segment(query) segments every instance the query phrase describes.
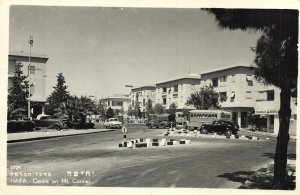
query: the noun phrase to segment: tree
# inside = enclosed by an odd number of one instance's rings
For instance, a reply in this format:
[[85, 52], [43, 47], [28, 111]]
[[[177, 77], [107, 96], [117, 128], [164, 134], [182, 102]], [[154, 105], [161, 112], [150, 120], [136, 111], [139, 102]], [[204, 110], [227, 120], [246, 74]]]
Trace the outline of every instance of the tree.
[[211, 86], [206, 86], [201, 88], [199, 92], [195, 92], [191, 94], [186, 103], [188, 105], [193, 105], [196, 109], [200, 109], [207, 110], [213, 108], [219, 108], [219, 95], [218, 93], [214, 91], [213, 87], [210, 85]]
[[169, 106], [169, 108], [168, 113], [171, 114], [175, 114], [176, 112], [176, 104], [175, 103], [171, 103]]
[[106, 118], [108, 119], [114, 117], [114, 112], [111, 107], [109, 107], [106, 112]]
[[101, 100], [99, 100], [98, 104], [96, 105], [97, 109], [96, 107], [97, 111], [97, 115], [98, 113], [100, 115], [102, 120], [106, 119], [105, 118], [107, 108], [106, 107], [105, 103]]
[[70, 96], [68, 91], [67, 90], [68, 87], [65, 84], [65, 79], [62, 73], [59, 73], [57, 77], [57, 82], [56, 86], [52, 87], [55, 89], [47, 99], [47, 101], [49, 104], [48, 109], [46, 112], [51, 115], [55, 115], [58, 111], [59, 106], [64, 102], [66, 102], [69, 97]]
[[149, 115], [154, 113], [153, 109], [152, 100], [150, 99], [148, 99], [146, 105], [146, 110], [147, 118], [149, 118]]
[[154, 109], [154, 113], [157, 114], [163, 114], [165, 111], [162, 105], [158, 103], [156, 105], [155, 103]]
[[133, 111], [131, 104], [130, 106], [129, 104], [127, 114], [128, 116], [132, 116], [134, 114]]
[[286, 189], [286, 175], [287, 153], [289, 138], [289, 127], [291, 112], [290, 101], [291, 103], [291, 96], [296, 97], [297, 88], [298, 66], [298, 53], [297, 49], [298, 39], [298, 10], [274, 10], [270, 9], [266, 10], [242, 9], [209, 9], [208, 11], [214, 15], [220, 27], [235, 30], [235, 29], [261, 31], [262, 35], [257, 42], [256, 48], [253, 49], [256, 54], [255, 63], [257, 66], [255, 73], [257, 78], [263, 80], [268, 84], [273, 84], [281, 89], [280, 98], [280, 108], [278, 113], [280, 122], [274, 160], [274, 168], [273, 189]]
[[23, 73], [22, 69], [23, 65], [21, 62], [17, 62], [15, 68], [14, 76], [12, 78], [12, 85], [11, 87], [8, 91], [8, 119], [16, 119], [20, 117], [21, 116], [26, 116], [23, 114], [27, 109], [28, 102], [27, 99], [29, 96], [29, 92], [28, 90], [29, 86], [28, 81], [26, 81], [27, 76], [23, 75]]
[[140, 103], [138, 100], [138, 96], [139, 97], [137, 92], [136, 96], [136, 100], [134, 106], [134, 116], [137, 117], [141, 118]]

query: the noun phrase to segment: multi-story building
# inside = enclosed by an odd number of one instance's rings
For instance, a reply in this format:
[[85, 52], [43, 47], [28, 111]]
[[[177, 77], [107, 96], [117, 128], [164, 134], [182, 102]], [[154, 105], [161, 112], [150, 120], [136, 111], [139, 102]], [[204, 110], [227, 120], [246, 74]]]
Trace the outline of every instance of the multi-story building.
[[[266, 127], [269, 131], [272, 131], [277, 134], [279, 129], [279, 119], [278, 112], [280, 108], [280, 90], [279, 88], [272, 85], [266, 85], [262, 83], [260, 83], [256, 86], [255, 97], [256, 95], [256, 100], [254, 108], [255, 110], [255, 115], [257, 115], [265, 119]], [[291, 101], [291, 110], [290, 127], [289, 131], [291, 135], [296, 135], [297, 112], [297, 106], [294, 98]]]
[[149, 85], [148, 86], [144, 86], [132, 88], [131, 91], [130, 97], [131, 99], [131, 106], [134, 107], [137, 102], [138, 102], [141, 112], [144, 118], [145, 116], [146, 110], [146, 106], [149, 99], [152, 101], [152, 105], [156, 104], [155, 103], [155, 86]]
[[30, 86], [30, 91], [32, 95], [30, 99], [31, 99], [31, 108], [32, 118], [35, 118], [39, 114], [44, 113], [46, 100], [45, 94], [46, 74], [46, 63], [49, 58], [43, 55], [39, 55], [33, 54], [30, 55], [30, 68], [29, 65], [29, 55], [24, 53], [10, 52], [8, 56], [8, 90], [12, 85], [12, 78], [14, 74], [16, 64], [20, 62], [23, 66], [22, 70], [24, 74], [28, 76], [27, 79], [31, 85]]
[[121, 94], [111, 94], [113, 95], [109, 95], [103, 98], [101, 98], [101, 100], [105, 105], [108, 109], [109, 107], [111, 108], [116, 111], [116, 110], [121, 111], [127, 112], [129, 104], [130, 104], [130, 99], [129, 95]]
[[[247, 113], [253, 113], [265, 119], [265, 125], [268, 131], [278, 132], [279, 126], [278, 112], [280, 103], [280, 89], [274, 86], [266, 85], [257, 81], [254, 76], [254, 68], [246, 65], [235, 65], [206, 72], [201, 74], [201, 87], [211, 85], [213, 86], [215, 91], [219, 92], [220, 98], [220, 105], [223, 109], [227, 109], [233, 111], [233, 120], [238, 122], [238, 124], [242, 127], [246, 126]], [[295, 103], [293, 100], [291, 104], [292, 109], [291, 132], [295, 131], [296, 107]]]
[[169, 109], [170, 104], [175, 103], [177, 111], [181, 111], [184, 109], [194, 109], [194, 107], [192, 106], [187, 106], [186, 103], [191, 94], [197, 91], [199, 91], [200, 87], [200, 75], [198, 74], [188, 74], [188, 75], [181, 77], [176, 78], [163, 81], [156, 83], [156, 103], [158, 103], [162, 104], [165, 109]]

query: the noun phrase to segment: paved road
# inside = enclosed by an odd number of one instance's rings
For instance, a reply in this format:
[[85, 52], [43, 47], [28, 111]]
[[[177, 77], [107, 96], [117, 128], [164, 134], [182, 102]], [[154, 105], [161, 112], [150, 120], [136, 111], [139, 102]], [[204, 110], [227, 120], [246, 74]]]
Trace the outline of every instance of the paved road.
[[[217, 188], [236, 188], [241, 185], [244, 180], [245, 176], [249, 175], [266, 164], [272, 161], [275, 145], [276, 143], [274, 139], [257, 141], [252, 140], [235, 140], [191, 137], [192, 143], [189, 145], [182, 145], [136, 149], [118, 148], [118, 144], [122, 139], [122, 133], [118, 130], [111, 132], [105, 132], [93, 134], [58, 138], [52, 139], [20, 143], [8, 144], [8, 184], [19, 185], [77, 185], [123, 187], [182, 187]], [[130, 125], [128, 128], [128, 139], [141, 138], [163, 138], [159, 134], [165, 131], [160, 129], [148, 129], [144, 126], [138, 125]], [[289, 153], [290, 157], [295, 157], [295, 142], [290, 142]], [[15, 169], [21, 168], [21, 170], [13, 170], [11, 166]], [[181, 137], [173, 137], [178, 140]]]

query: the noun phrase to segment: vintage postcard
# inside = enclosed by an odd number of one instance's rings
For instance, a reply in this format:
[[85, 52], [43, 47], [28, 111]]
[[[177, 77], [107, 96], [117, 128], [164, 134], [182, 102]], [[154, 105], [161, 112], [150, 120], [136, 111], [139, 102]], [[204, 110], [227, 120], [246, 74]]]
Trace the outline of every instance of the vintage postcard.
[[296, 165], [297, 122], [298, 42], [299, 14], [297, 1], [289, 5], [281, 5], [275, 2], [269, 5], [252, 4], [197, 3], [191, 0], [185, 3], [180, 1], [132, 3], [82, 2], [67, 3], [33, 2], [17, 2], [13, 3], [3, 2], [3, 25], [6, 29], [2, 40], [6, 40], [8, 46], [1, 48], [1, 66], [2, 96], [1, 107], [3, 164], [1, 163], [3, 194], [39, 194], [58, 193], [67, 194], [114, 193], [119, 194], [128, 193], [159, 194], [176, 193], [180, 194], [219, 193], [298, 193]]

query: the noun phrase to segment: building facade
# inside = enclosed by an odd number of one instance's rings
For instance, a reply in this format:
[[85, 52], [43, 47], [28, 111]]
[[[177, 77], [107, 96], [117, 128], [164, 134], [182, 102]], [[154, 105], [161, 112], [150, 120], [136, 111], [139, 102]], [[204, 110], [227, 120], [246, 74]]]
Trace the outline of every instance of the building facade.
[[103, 102], [106, 107], [109, 108], [109, 107], [115, 111], [119, 111], [120, 113], [125, 112], [123, 113], [127, 112], [129, 104], [130, 104], [130, 99], [129, 95], [123, 94], [111, 94], [113, 95], [109, 95], [103, 98], [101, 98], [101, 102]]
[[131, 103], [132, 108], [134, 108], [135, 104], [138, 103], [142, 114], [145, 119], [146, 108], [149, 98], [152, 102], [153, 107], [155, 103], [155, 89], [156, 89], [154, 85], [153, 86], [149, 85], [150, 86], [144, 86], [132, 88], [131, 91], [130, 95]]
[[[245, 65], [237, 65], [210, 71], [201, 74], [201, 87], [211, 85], [213, 86], [215, 91], [219, 93], [220, 97], [220, 104], [221, 108], [233, 111], [233, 120], [238, 122], [241, 128], [247, 126], [247, 113], [253, 113], [261, 118], [265, 119], [265, 128], [270, 132], [278, 133], [279, 127], [279, 121], [278, 114], [280, 103], [280, 89], [274, 86], [264, 84], [256, 80], [254, 76], [254, 70], [252, 67]], [[296, 128], [296, 105], [293, 99], [291, 103], [292, 110], [291, 125], [290, 129], [291, 134], [295, 134]]]
[[24, 53], [10, 52], [8, 56], [8, 90], [12, 85], [12, 79], [14, 75], [15, 67], [17, 63], [21, 62], [23, 65], [22, 72], [23, 70], [24, 75], [28, 75], [27, 80], [29, 80], [30, 86], [30, 93], [32, 94], [31, 98], [31, 113], [32, 118], [36, 118], [37, 115], [44, 113], [45, 109], [46, 97], [45, 91], [46, 79], [46, 63], [49, 58], [45, 56], [41, 55], [31, 54], [30, 59], [30, 68], [29, 65], [29, 55]]
[[165, 109], [169, 109], [170, 104], [174, 103], [176, 106], [177, 111], [181, 111], [185, 109], [196, 109], [192, 106], [187, 106], [186, 104], [187, 100], [190, 96], [193, 93], [200, 90], [200, 75], [198, 74], [188, 74], [188, 75], [156, 83], [156, 103], [158, 103], [162, 104]]

